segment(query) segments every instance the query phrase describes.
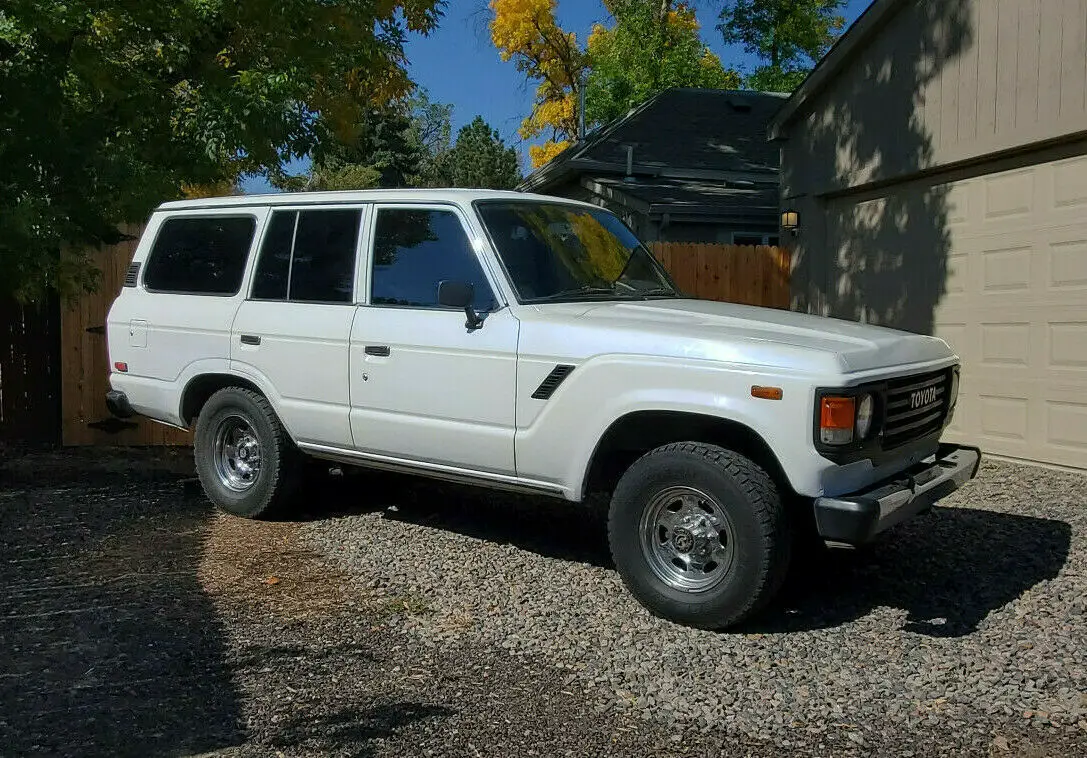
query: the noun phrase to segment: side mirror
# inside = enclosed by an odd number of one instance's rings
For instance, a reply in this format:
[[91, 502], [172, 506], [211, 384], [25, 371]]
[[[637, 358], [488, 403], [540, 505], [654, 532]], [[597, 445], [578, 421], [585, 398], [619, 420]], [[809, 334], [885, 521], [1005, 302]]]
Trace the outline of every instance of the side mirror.
[[438, 301], [440, 305], [448, 307], [461, 308], [466, 312], [466, 329], [473, 331], [480, 328], [483, 324], [484, 319], [471, 307], [474, 299], [474, 286], [470, 283], [459, 281], [441, 281], [438, 286]]

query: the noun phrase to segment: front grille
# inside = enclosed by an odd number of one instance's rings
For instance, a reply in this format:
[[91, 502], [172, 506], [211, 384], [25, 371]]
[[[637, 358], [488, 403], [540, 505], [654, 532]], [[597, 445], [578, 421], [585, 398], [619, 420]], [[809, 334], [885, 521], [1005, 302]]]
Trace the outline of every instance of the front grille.
[[890, 450], [931, 434], [941, 429], [947, 414], [950, 371], [946, 370], [895, 379], [888, 382], [885, 399], [886, 409], [882, 432], [881, 447], [885, 450]]

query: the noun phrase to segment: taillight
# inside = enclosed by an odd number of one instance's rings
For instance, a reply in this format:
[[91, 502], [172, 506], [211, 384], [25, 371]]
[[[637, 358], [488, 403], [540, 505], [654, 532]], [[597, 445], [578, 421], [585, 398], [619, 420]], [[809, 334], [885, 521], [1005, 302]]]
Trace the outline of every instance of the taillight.
[[123, 373], [128, 372], [128, 366], [126, 362], [118, 361], [114, 363], [114, 369], [119, 372]]
[[856, 405], [854, 397], [840, 397], [826, 396], [821, 399], [820, 418], [820, 439], [824, 444], [833, 445], [844, 445], [853, 442], [856, 417]]

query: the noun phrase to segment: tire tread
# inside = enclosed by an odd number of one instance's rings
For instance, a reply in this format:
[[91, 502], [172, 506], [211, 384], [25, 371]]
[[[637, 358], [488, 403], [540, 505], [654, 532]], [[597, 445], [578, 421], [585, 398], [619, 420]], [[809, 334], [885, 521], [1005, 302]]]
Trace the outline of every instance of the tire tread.
[[[764, 554], [758, 572], [758, 582], [751, 592], [747, 603], [734, 609], [725, 616], [706, 618], [706, 623], [693, 622], [693, 625], [711, 629], [719, 629], [734, 625], [750, 617], [764, 608], [778, 592], [786, 578], [791, 550], [791, 535], [785, 504], [773, 480], [765, 470], [748, 458], [724, 447], [701, 442], [675, 442], [654, 449], [643, 455], [634, 465], [651, 464], [656, 459], [668, 455], [683, 454], [709, 464], [732, 479], [749, 500], [759, 529], [770, 550]], [[616, 533], [614, 520], [619, 516], [614, 508], [609, 510], [609, 540]], [[635, 590], [625, 573], [621, 571], [623, 580], [629, 590]], [[668, 617], [659, 609], [648, 605], [651, 612], [660, 617]], [[701, 604], [708, 611], [711, 602]]]

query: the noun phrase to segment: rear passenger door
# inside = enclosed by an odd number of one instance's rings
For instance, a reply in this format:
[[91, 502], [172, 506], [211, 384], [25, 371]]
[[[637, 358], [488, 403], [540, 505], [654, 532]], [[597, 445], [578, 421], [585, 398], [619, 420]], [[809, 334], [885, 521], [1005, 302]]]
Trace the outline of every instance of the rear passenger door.
[[344, 447], [352, 446], [349, 416], [350, 403], [348, 375], [350, 334], [355, 311], [356, 270], [365, 206], [274, 208], [266, 225], [248, 296], [239, 309], [232, 329], [231, 366], [238, 373], [251, 376], [261, 386], [271, 388], [282, 421], [297, 442]]
[[[356, 447], [367, 455], [508, 475], [514, 474], [515, 387], [518, 321], [500, 299], [477, 254], [462, 214], [452, 206], [376, 205], [371, 226], [367, 303], [359, 308], [351, 338], [351, 420]], [[479, 329], [467, 330], [464, 310], [439, 306], [437, 295], [440, 281], [458, 281], [474, 285], [476, 311], [487, 316]]]

